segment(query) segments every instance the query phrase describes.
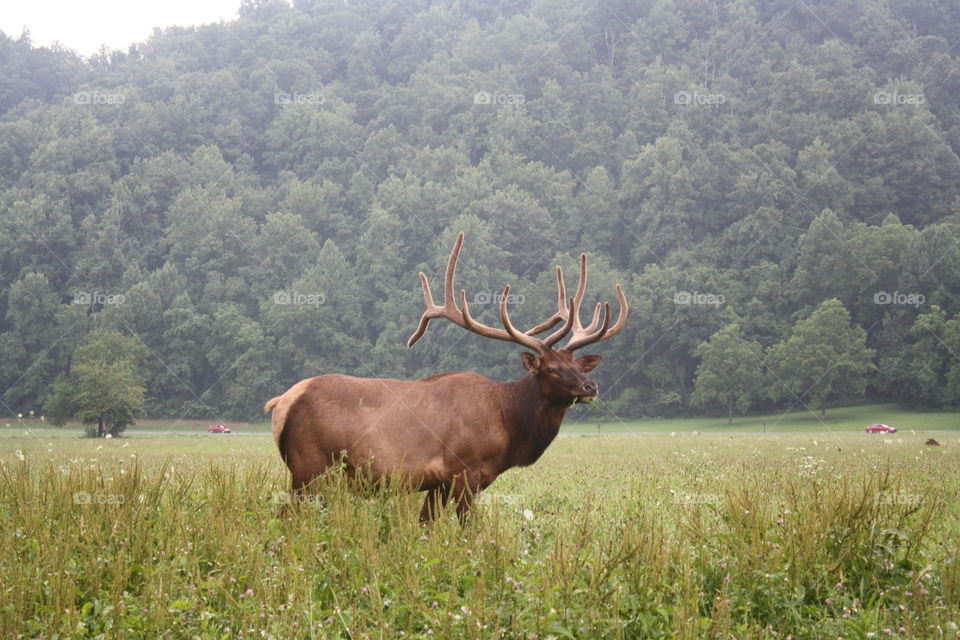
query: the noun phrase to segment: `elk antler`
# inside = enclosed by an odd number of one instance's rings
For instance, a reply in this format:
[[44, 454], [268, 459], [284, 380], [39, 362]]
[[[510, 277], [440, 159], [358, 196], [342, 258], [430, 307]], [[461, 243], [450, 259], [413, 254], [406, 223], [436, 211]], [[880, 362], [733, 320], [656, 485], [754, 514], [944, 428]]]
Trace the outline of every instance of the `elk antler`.
[[[569, 351], [573, 351], [587, 345], [607, 339], [619, 332], [625, 324], [628, 314], [629, 308], [620, 284], [615, 285], [620, 306], [618, 321], [610, 328], [611, 310], [609, 303], [597, 304], [590, 324], [586, 327], [582, 326], [580, 318], [580, 310], [588, 279], [586, 254], [582, 253], [580, 257], [580, 273], [578, 285], [575, 295], [572, 299], [570, 307], [572, 311], [572, 332], [570, 340], [563, 348]], [[562, 339], [568, 331], [561, 329], [546, 338], [544, 342], [551, 347]], [[559, 276], [562, 282], [562, 270], [558, 267]], [[569, 319], [561, 316], [562, 321]]]
[[[482, 336], [519, 344], [543, 355], [572, 330], [571, 340], [562, 348], [571, 352], [582, 347], [611, 337], [620, 331], [625, 324], [629, 309], [620, 284], [615, 285], [621, 307], [617, 322], [610, 328], [610, 303], [596, 305], [592, 321], [586, 328], [580, 322], [580, 308], [584, 295], [587, 281], [586, 254], [581, 254], [580, 265], [580, 277], [575, 296], [567, 300], [565, 284], [561, 267], [556, 268], [558, 292], [558, 310], [553, 316], [526, 332], [520, 332], [511, 323], [507, 308], [510, 285], [505, 286], [499, 305], [500, 316], [504, 329], [498, 329], [481, 324], [470, 316], [465, 290], [460, 291], [460, 306], [457, 305], [454, 295], [454, 275], [464, 237], [462, 231], [458, 236], [447, 263], [444, 280], [444, 305], [439, 307], [434, 302], [427, 277], [422, 271], [419, 275], [427, 307], [421, 318], [417, 329], [408, 341], [408, 347], [412, 347], [425, 332], [430, 320], [437, 318], [446, 318], [458, 326]], [[544, 340], [532, 336], [548, 330], [562, 322], [562, 326]]]

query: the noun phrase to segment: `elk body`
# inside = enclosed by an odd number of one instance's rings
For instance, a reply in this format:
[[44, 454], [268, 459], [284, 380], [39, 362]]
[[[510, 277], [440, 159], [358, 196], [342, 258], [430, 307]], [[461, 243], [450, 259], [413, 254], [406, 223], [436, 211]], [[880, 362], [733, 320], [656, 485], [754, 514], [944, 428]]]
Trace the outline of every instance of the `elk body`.
[[[361, 378], [332, 374], [305, 379], [266, 403], [265, 410], [272, 411], [272, 432], [281, 455], [290, 470], [295, 503], [303, 499], [304, 487], [332, 466], [343, 465], [348, 474], [364, 473], [373, 481], [396, 475], [426, 493], [420, 519], [432, 519], [438, 505], [454, 499], [461, 518], [469, 511], [473, 498], [509, 468], [533, 464], [555, 438], [567, 409], [576, 403], [595, 400], [599, 387], [586, 375], [601, 361], [597, 354], [576, 358], [573, 351], [617, 334], [625, 324], [629, 308], [619, 283], [616, 287], [620, 306], [617, 322], [611, 327], [610, 304], [597, 304], [589, 326], [581, 326], [580, 309], [587, 281], [586, 255], [580, 257], [580, 278], [575, 295], [567, 300], [562, 270], [557, 266], [558, 310], [550, 319], [523, 333], [511, 324], [506, 304], [510, 287], [505, 287], [499, 309], [502, 329], [479, 324], [470, 314], [465, 291], [459, 291], [459, 306], [454, 297], [454, 273], [465, 235], [460, 233], [447, 263], [443, 306], [435, 305], [426, 275], [419, 273], [427, 307], [407, 346], [412, 346], [425, 332], [431, 319], [444, 318], [469, 331], [485, 337], [516, 343], [533, 351], [520, 353], [527, 375], [516, 382], [498, 382], [470, 372], [449, 372], [414, 381]], [[544, 339], [534, 337], [559, 325], [558, 329]], [[569, 334], [571, 339], [560, 349], [553, 348]]]

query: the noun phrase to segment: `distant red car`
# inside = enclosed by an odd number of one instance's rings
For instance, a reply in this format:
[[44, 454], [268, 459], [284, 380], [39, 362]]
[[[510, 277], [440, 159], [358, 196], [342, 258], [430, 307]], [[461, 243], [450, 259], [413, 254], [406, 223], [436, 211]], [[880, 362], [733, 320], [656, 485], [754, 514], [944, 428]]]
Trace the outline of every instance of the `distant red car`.
[[877, 424], [873, 424], [866, 427], [865, 430], [868, 433], [896, 433], [897, 429], [888, 425], [879, 423]]
[[231, 433], [231, 429], [227, 426], [220, 424], [212, 425], [208, 426], [208, 433], [224, 433], [228, 434]]

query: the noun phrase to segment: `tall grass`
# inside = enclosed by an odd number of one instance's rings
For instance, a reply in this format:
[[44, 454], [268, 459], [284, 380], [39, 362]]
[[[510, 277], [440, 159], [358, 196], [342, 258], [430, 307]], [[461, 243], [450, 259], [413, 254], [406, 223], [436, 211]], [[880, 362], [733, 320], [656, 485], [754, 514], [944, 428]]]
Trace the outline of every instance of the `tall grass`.
[[285, 469], [266, 443], [251, 444], [193, 439], [192, 454], [178, 441], [169, 450], [160, 439], [71, 446], [69, 454], [36, 442], [4, 440], [0, 448], [0, 583], [0, 637], [526, 638], [955, 638], [960, 620], [960, 570], [958, 563], [960, 456], [956, 446], [924, 448], [921, 439], [832, 438], [829, 443], [784, 436], [773, 438], [564, 438], [536, 466], [507, 473], [481, 500], [465, 526], [449, 511], [426, 529], [417, 521], [422, 496], [401, 491], [354, 491], [336, 474], [317, 483], [317, 496], [295, 510], [287, 502]]

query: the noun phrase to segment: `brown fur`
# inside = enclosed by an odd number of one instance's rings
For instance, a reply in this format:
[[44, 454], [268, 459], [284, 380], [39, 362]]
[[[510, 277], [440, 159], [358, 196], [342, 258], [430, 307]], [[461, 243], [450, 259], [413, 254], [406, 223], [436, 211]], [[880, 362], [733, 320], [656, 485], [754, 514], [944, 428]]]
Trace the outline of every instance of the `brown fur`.
[[438, 500], [444, 504], [452, 495], [462, 516], [468, 511], [472, 497], [511, 467], [535, 463], [555, 437], [567, 408], [578, 398], [596, 396], [596, 385], [584, 375], [598, 363], [599, 355], [577, 359], [563, 350], [539, 357], [527, 353], [523, 361], [531, 373], [518, 381], [506, 383], [494, 381], [473, 373], [451, 372], [416, 381], [369, 379], [334, 374], [305, 379], [266, 403], [265, 411], [273, 410], [272, 431], [281, 455], [292, 474], [294, 497], [301, 500], [304, 486], [335, 464], [343, 463], [349, 473], [362, 468], [374, 479], [396, 474], [428, 493], [420, 517], [432, 518]]

